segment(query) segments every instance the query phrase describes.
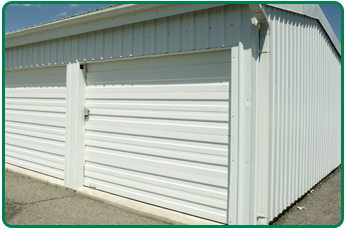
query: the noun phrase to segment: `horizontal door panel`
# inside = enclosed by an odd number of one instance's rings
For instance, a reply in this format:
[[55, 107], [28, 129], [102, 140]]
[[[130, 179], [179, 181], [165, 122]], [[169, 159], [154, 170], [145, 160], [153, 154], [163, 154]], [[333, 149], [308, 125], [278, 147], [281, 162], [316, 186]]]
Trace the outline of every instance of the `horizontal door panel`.
[[[211, 65], [209, 64], [190, 66], [179, 66], [179, 73], [176, 72], [176, 67], [160, 67], [156, 66], [155, 68], [137, 69], [130, 68], [126, 69], [118, 69], [115, 71], [109, 71], [105, 70], [95, 74], [88, 72], [88, 82], [90, 86], [100, 84], [129, 84], [133, 83], [138, 84], [147, 84], [151, 85], [156, 84], [185, 84], [192, 83], [192, 84], [205, 82], [209, 83], [230, 82], [230, 71], [223, 70], [225, 64], [221, 63]], [[219, 69], [221, 71], [215, 71], [215, 69]], [[228, 68], [230, 69], [230, 65]]]
[[65, 119], [65, 115], [59, 113], [53, 114], [34, 112], [27, 112], [10, 110], [6, 110], [5, 115], [6, 122], [7, 121], [11, 121], [27, 123], [56, 126], [65, 127], [66, 124]]
[[89, 108], [91, 115], [102, 115], [106, 114], [109, 116], [135, 117], [148, 118], [174, 119], [189, 120], [197, 120], [210, 121], [227, 122], [229, 118], [227, 113], [216, 113], [184, 112], [169, 111], [139, 110], [133, 110], [135, 109], [130, 110], [108, 109]]
[[51, 140], [60, 141], [64, 142], [65, 140], [65, 136], [63, 135], [57, 135], [46, 133], [31, 131], [23, 129], [13, 128], [8, 127], [5, 129], [7, 133], [11, 133], [28, 136], [29, 137], [38, 137], [43, 139], [47, 139]]
[[6, 71], [5, 76], [5, 133], [5, 162], [11, 164], [51, 176], [64, 179], [65, 157], [65, 143], [66, 137], [65, 133], [66, 119], [66, 66], [48, 66], [50, 67], [39, 68], [23, 69], [11, 71]]
[[200, 205], [190, 202], [158, 195], [136, 189], [101, 181], [90, 178], [85, 178], [85, 185], [95, 187], [98, 189], [106, 191], [123, 196], [142, 201], [152, 204], [158, 205], [163, 207], [167, 207], [170, 209], [181, 211], [187, 213], [191, 213], [198, 216], [206, 216], [210, 219], [222, 222], [226, 222], [226, 210], [222, 209], [212, 208], [214, 207], [208, 207], [204, 205]]
[[[155, 162], [149, 161], [154, 165], [147, 165], [148, 162], [142, 162], [145, 164], [141, 164], [139, 159], [131, 159], [131, 161], [121, 159], [111, 160], [102, 155], [99, 158], [99, 152], [96, 157], [95, 154], [90, 154], [90, 151], [86, 151], [85, 161], [95, 162], [101, 164], [133, 170], [143, 172], [160, 175], [192, 181], [201, 183], [212, 184], [210, 185], [225, 187], [227, 184], [227, 177], [226, 173], [217, 172], [213, 172], [208, 175], [202, 170], [200, 170], [193, 168], [178, 167], [176, 164], [174, 169], [173, 165], [166, 165], [167, 168], [159, 167], [160, 162]], [[195, 174], [200, 171], [203, 171], [202, 175]], [[214, 175], [219, 175], [219, 178], [214, 177]], [[178, 171], [178, 169], [185, 169], [182, 171]]]
[[21, 135], [6, 133], [5, 136], [5, 143], [21, 147], [23, 147], [36, 150], [55, 154], [63, 156], [65, 155], [65, 143], [63, 142], [54, 141], [45, 139], [29, 137]]
[[56, 112], [65, 113], [66, 111], [66, 107], [50, 106], [43, 106], [25, 105], [20, 105], [6, 104], [5, 107], [7, 109], [16, 110], [33, 111], [51, 112]]
[[61, 98], [45, 99], [40, 99], [32, 98], [34, 99], [16, 98], [6, 98], [5, 101], [6, 105], [29, 105], [42, 106], [61, 107], [66, 107], [66, 100]]
[[131, 144], [116, 143], [103, 141], [94, 140], [86, 139], [86, 145], [89, 146], [116, 150], [136, 153], [149, 155], [165, 157], [169, 158], [185, 160], [212, 164], [221, 165], [228, 165], [227, 157], [221, 156], [212, 155], [200, 153], [196, 153], [184, 151], [179, 151], [168, 149], [149, 147]]
[[187, 92], [165, 93], [109, 93], [105, 92], [95, 93], [90, 93], [86, 92], [86, 97], [90, 99], [110, 99], [114, 98], [121, 99], [153, 99], [151, 100], [157, 99], [164, 100], [162, 99], [170, 100], [174, 100], [178, 99], [185, 100], [228, 100], [229, 98], [229, 93], [227, 92], [193, 92], [191, 93]]
[[135, 117], [119, 117], [109, 116], [106, 114], [99, 115], [95, 115], [89, 114], [91, 115], [91, 117], [88, 121], [88, 122], [92, 121], [91, 118], [94, 120], [105, 120], [108, 122], [116, 121], [114, 122], [132, 123], [147, 124], [145, 123], [154, 124], [159, 124], [169, 126], [194, 127], [216, 128], [218, 129], [228, 129], [228, 123], [226, 122], [218, 122], [206, 121], [188, 120], [184, 120], [162, 119], [153, 118]]
[[217, 112], [228, 113], [229, 109], [229, 101], [195, 101], [181, 100], [177, 101], [169, 100], [164, 100], [160, 101], [156, 100], [113, 100], [115, 99], [107, 100], [99, 100], [87, 99], [86, 106], [88, 108], [92, 111], [96, 108], [105, 109], [117, 109], [140, 110], [144, 110], [148, 111], [152, 110], [157, 112], [158, 111], [184, 111], [207, 112]]
[[135, 93], [133, 94], [140, 93], [155, 93], [178, 92], [203, 92], [201, 93], [208, 92], [229, 92], [229, 84], [227, 81], [226, 83], [208, 84], [184, 84], [174, 85], [170, 84], [166, 85], [139, 85], [109, 86], [110, 85], [102, 86], [90, 86], [85, 89], [86, 93]]
[[160, 195], [169, 196], [168, 197], [180, 199], [186, 201], [192, 202], [197, 204], [201, 204], [221, 209], [227, 209], [227, 204], [226, 200], [220, 200], [212, 198], [189, 193], [172, 189], [168, 189], [163, 187], [136, 181], [126, 179], [114, 176], [110, 176], [90, 171], [86, 176], [88, 178], [92, 178], [101, 180], [110, 183], [114, 183], [114, 184], [128, 187], [136, 189], [140, 188], [141, 191], [151, 192], [151, 193]]
[[184, 180], [180, 180], [175, 178], [167, 177], [161, 175], [149, 174], [137, 171], [130, 170], [122, 168], [118, 168], [110, 166], [99, 164], [92, 162], [86, 161], [85, 167], [86, 173], [91, 172], [96, 172], [102, 174], [124, 178], [129, 179], [134, 181], [138, 181], [161, 186], [166, 188], [175, 189], [181, 191], [189, 192], [195, 194], [199, 194], [205, 196], [212, 197], [217, 199], [226, 200], [227, 198], [227, 187], [217, 187], [210, 185], [202, 183], [198, 183], [191, 181]]
[[123, 143], [142, 146], [157, 147], [157, 148], [178, 150], [209, 154], [211, 155], [228, 156], [228, 146], [224, 144], [217, 144], [201, 142], [197, 142], [182, 140], [178, 140], [159, 138], [147, 137], [126, 135], [113, 133], [106, 133], [90, 131], [86, 131], [85, 138], [86, 136], [86, 144], [88, 140], [95, 140], [107, 142], [118, 143]]
[[40, 88], [32, 88], [22, 89], [15, 88], [11, 89], [5, 89], [5, 96], [8, 98], [57, 98], [66, 98], [66, 88], [49, 88], [44, 89]]
[[7, 149], [6, 151], [6, 155], [9, 156], [26, 161], [42, 165], [45, 165], [49, 167], [61, 170], [64, 170], [64, 164], [59, 164], [42, 159], [38, 158], [37, 158], [34, 156], [27, 155], [19, 153], [13, 152]]
[[129, 60], [89, 64], [87, 69], [88, 83], [86, 90], [86, 106], [90, 111], [89, 118], [85, 123], [85, 185], [152, 204], [225, 223], [228, 203], [228, 166], [229, 144], [230, 72], [231, 51], [223, 51]]
[[113, 132], [132, 135], [136, 135], [156, 137], [187, 140], [200, 141], [218, 143], [227, 144], [229, 139], [227, 135], [212, 135], [208, 134], [190, 133], [184, 132], [164, 131], [152, 129], [141, 129], [122, 127], [110, 126], [106, 126], [106, 124], [101, 125], [97, 123], [95, 124], [86, 124], [86, 129], [89, 130], [107, 132]]
[[6, 155], [5, 158], [5, 162], [21, 167], [31, 170], [41, 173], [49, 175], [62, 179], [64, 179], [64, 172], [61, 170], [60, 170], [50, 167], [43, 165], [38, 164], [26, 161]]
[[19, 122], [5, 121], [5, 130], [9, 129], [7, 128], [18, 129], [27, 130], [31, 131], [44, 133], [57, 135], [66, 137], [65, 136], [65, 129], [64, 127], [60, 127], [45, 125], [32, 124]]
[[195, 121], [175, 120], [163, 119], [135, 118], [121, 117], [99, 116], [94, 115], [89, 118], [87, 124], [112, 126], [137, 128], [159, 130], [172, 131], [194, 133], [199, 134], [203, 134], [228, 135], [228, 124], [219, 122]]
[[[9, 71], [5, 71], [5, 83], [6, 87], [54, 87], [59, 86], [66, 87], [66, 66], [60, 66], [58, 67], [54, 66], [50, 66], [45, 68], [32, 68], [19, 70]], [[24, 58], [35, 59], [32, 57], [30, 57], [24, 54]]]
[[180, 171], [190, 172], [190, 169], [196, 170], [193, 172], [198, 172], [201, 174], [205, 173], [209, 176], [213, 176], [218, 178], [222, 178], [224, 173], [227, 173], [227, 166], [216, 165], [205, 163], [190, 161], [181, 160], [179, 159], [167, 158], [159, 156], [154, 156], [135, 153], [130, 152], [126, 152], [113, 149], [109, 149], [92, 147], [86, 146], [85, 152], [90, 154], [90, 156], [100, 157], [107, 158], [110, 160], [115, 160], [129, 162], [137, 163], [139, 162], [148, 163], [149, 165], [153, 165], [157, 164], [156, 168], [160, 168], [167, 169], [175, 167]]
[[8, 150], [14, 153], [25, 155], [29, 156], [35, 159], [40, 159], [48, 161], [53, 163], [62, 165], [62, 168], [60, 169], [63, 169], [64, 163], [64, 156], [58, 156], [54, 154], [50, 154], [46, 152], [42, 152], [34, 150], [16, 146], [6, 144], [5, 146], [6, 154]]

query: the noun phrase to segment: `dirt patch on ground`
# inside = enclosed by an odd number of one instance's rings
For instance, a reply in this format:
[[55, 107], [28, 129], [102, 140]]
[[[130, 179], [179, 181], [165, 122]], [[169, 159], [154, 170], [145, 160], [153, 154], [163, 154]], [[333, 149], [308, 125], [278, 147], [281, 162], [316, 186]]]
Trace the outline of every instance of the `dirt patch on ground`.
[[19, 202], [13, 201], [15, 200], [10, 200], [6, 198], [5, 201], [5, 218], [6, 222], [8, 222], [12, 220], [15, 216], [21, 212], [24, 208], [25, 203]]

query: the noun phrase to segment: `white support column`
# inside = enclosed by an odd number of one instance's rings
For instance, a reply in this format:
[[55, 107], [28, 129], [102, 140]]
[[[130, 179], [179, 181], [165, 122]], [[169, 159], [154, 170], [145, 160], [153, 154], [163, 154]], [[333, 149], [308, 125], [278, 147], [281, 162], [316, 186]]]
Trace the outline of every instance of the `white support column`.
[[228, 225], [246, 225], [253, 224], [253, 220], [256, 217], [254, 211], [255, 207], [252, 203], [254, 200], [253, 184], [251, 184], [253, 180], [252, 176], [254, 173], [253, 152], [256, 144], [254, 137], [255, 128], [253, 122], [253, 116], [255, 103], [253, 100], [253, 89], [255, 86], [255, 82], [253, 82], [253, 58], [251, 49], [244, 49], [243, 43], [239, 42], [238, 46], [231, 49], [231, 91], [230, 95], [231, 101], [229, 105], [231, 109], [230, 127], [229, 164], [229, 178], [228, 211]]
[[258, 92], [257, 93], [258, 101], [257, 114], [258, 118], [257, 131], [258, 135], [257, 140], [258, 141], [257, 148], [257, 161], [256, 176], [257, 192], [256, 199], [257, 203], [256, 210], [256, 219], [258, 225], [268, 225], [269, 179], [269, 148], [270, 108], [270, 73], [269, 69], [270, 67], [269, 63], [270, 47], [270, 28], [268, 15], [266, 12], [264, 5], [258, 4], [249, 4], [250, 9], [257, 20], [260, 27], [259, 34], [259, 52], [260, 50], [259, 60]]
[[270, 156], [269, 142], [270, 128], [270, 70], [269, 61], [270, 55], [270, 30], [268, 22], [260, 24], [260, 49], [259, 62], [258, 93], [258, 141], [257, 186], [257, 225], [268, 225], [268, 213], [269, 191], [269, 172], [270, 164], [269, 166]]
[[229, 156], [228, 187], [228, 204], [227, 223], [230, 225], [236, 225], [237, 221], [238, 207], [237, 209], [238, 201], [238, 165], [239, 137], [238, 133], [239, 129], [238, 123], [239, 119], [239, 106], [238, 102], [239, 98], [239, 77], [241, 69], [239, 58], [240, 58], [240, 52], [242, 53], [242, 46], [240, 47], [233, 47], [231, 50], [231, 71], [230, 94], [229, 109], [230, 107], [229, 116], [229, 128], [230, 132], [229, 141]]
[[85, 89], [86, 85], [85, 80], [85, 64], [82, 70], [79, 62], [71, 64], [71, 63], [67, 65], [67, 78], [66, 113], [66, 139], [65, 162], [65, 168], [64, 185], [69, 188], [76, 190], [82, 186], [83, 186], [84, 174], [84, 150], [85, 146], [84, 141], [85, 132], [84, 123], [85, 94]]
[[269, 183], [269, 129], [270, 125], [269, 102], [270, 98], [269, 97], [270, 88], [269, 77], [269, 53], [265, 52], [260, 54], [259, 74], [258, 85], [259, 83], [258, 92], [258, 154], [257, 161], [258, 159], [257, 168], [257, 186], [258, 184], [257, 193], [257, 225], [268, 225], [268, 205]]

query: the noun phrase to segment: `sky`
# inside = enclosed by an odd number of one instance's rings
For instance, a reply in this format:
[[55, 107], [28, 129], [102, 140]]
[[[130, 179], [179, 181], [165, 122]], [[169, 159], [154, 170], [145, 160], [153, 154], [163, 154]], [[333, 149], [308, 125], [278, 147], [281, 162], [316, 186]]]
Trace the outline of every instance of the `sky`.
[[[34, 25], [36, 25], [54, 20], [71, 16], [92, 10], [111, 5], [112, 4], [19, 4], [14, 4], [6, 7], [5, 12], [5, 32], [13, 31]], [[341, 43], [341, 11], [338, 5], [330, 4], [320, 4], [321, 7], [330, 24], [338, 39]]]
[[340, 43], [341, 43], [341, 10], [339, 6], [334, 4], [320, 4], [320, 6], [330, 24], [332, 28]]

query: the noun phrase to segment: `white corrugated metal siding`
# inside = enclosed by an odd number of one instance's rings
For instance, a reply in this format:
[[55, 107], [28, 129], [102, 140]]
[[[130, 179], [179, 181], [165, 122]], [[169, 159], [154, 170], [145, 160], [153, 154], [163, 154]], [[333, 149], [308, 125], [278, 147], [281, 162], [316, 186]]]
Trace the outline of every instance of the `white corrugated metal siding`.
[[85, 185], [142, 201], [225, 223], [227, 216], [228, 167], [229, 121], [230, 50], [225, 51], [180, 55], [157, 58], [151, 58], [95, 64], [88, 65], [87, 70], [88, 86], [86, 90], [87, 107], [90, 111], [89, 121], [86, 122], [85, 177]]
[[271, 107], [270, 170], [269, 216], [269, 222], [341, 163], [341, 131], [340, 127], [341, 117], [341, 70], [340, 57], [317, 20], [267, 6], [266, 10], [270, 17], [270, 50], [271, 54], [270, 61]]
[[160, 54], [209, 49], [236, 46], [240, 40], [245, 46], [251, 43], [250, 31], [244, 28], [250, 28], [250, 11], [247, 5], [227, 5], [224, 6], [167, 17], [135, 23], [66, 37], [9, 48], [5, 50], [6, 67], [8, 70], [12, 69], [29, 68], [39, 66], [50, 66], [72, 63], [76, 62], [108, 60], [130, 57], [136, 57]]
[[5, 100], [5, 162], [63, 179], [64, 175], [65, 134], [65, 132], [66, 71], [66, 67], [54, 67], [52, 68], [45, 68], [26, 70], [7, 71], [5, 75], [6, 79]]

